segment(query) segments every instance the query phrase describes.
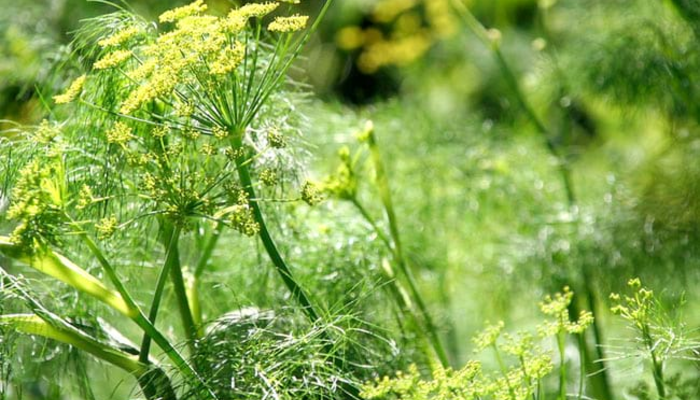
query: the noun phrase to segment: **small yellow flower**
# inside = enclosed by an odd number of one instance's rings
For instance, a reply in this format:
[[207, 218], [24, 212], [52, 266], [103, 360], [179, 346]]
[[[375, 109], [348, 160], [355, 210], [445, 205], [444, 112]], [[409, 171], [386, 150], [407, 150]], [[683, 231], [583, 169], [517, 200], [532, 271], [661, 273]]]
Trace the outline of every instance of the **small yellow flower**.
[[273, 22], [268, 25], [268, 30], [274, 32], [286, 33], [295, 32], [303, 29], [306, 27], [309, 17], [307, 16], [296, 15], [288, 17], [277, 17]]
[[233, 48], [226, 48], [219, 56], [215, 62], [210, 66], [210, 72], [215, 75], [225, 75], [235, 70], [243, 61], [246, 53], [244, 45], [239, 43]]
[[279, 4], [277, 3], [267, 2], [265, 3], [250, 3], [243, 6], [238, 9], [232, 11], [231, 14], [236, 14], [242, 17], [247, 18], [261, 18], [265, 16], [273, 11], [278, 8]]
[[473, 341], [479, 351], [489, 347], [495, 345], [503, 330], [505, 326], [504, 321], [500, 321], [494, 325], [491, 325], [487, 327], [475, 337], [474, 336]]
[[57, 104], [63, 104], [72, 102], [81, 92], [83, 87], [86, 80], [86, 75], [82, 75], [75, 80], [63, 94], [52, 97]]
[[167, 11], [159, 16], [159, 20], [161, 23], [170, 22], [174, 22], [182, 19], [186, 17], [199, 14], [206, 11], [207, 7], [202, 0], [196, 0], [196, 1], [188, 5], [180, 7]]
[[247, 18], [239, 14], [237, 10], [232, 10], [229, 14], [227, 18], [221, 20], [221, 25], [224, 30], [229, 33], [238, 33], [244, 29], [247, 23]]
[[301, 197], [304, 202], [311, 206], [315, 206], [323, 201], [322, 189], [319, 185], [309, 181], [306, 181], [302, 188]]
[[228, 135], [228, 132], [224, 129], [218, 126], [217, 126], [215, 127], [214, 127], [212, 132], [214, 137], [217, 139], [221, 140], [225, 139]]
[[135, 26], [131, 26], [122, 30], [107, 38], [99, 41], [98, 45], [104, 48], [107, 47], [120, 45], [135, 36], [140, 32], [139, 28]]
[[116, 144], [122, 146], [126, 144], [129, 141], [134, 138], [131, 128], [127, 125], [121, 122], [117, 122], [114, 127], [106, 133], [108, 143], [112, 144]]
[[117, 66], [121, 64], [130, 58], [132, 54], [130, 50], [118, 50], [108, 54], [99, 60], [94, 64], [94, 68], [99, 70], [111, 68]]
[[118, 223], [116, 217], [112, 216], [113, 217], [104, 218], [99, 221], [95, 226], [98, 234], [98, 238], [102, 240], [110, 237], [114, 235], [114, 234], [118, 228]]

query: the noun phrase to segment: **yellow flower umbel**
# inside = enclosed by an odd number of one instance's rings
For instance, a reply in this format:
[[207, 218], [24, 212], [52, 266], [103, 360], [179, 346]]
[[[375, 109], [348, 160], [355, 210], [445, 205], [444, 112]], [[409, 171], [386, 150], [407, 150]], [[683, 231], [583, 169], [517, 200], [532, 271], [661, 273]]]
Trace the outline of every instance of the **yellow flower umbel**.
[[120, 65], [130, 58], [132, 55], [131, 51], [127, 50], [118, 50], [108, 54], [96, 62], [93, 67], [98, 70], [103, 69], [112, 68]]
[[268, 29], [269, 31], [274, 32], [287, 33], [299, 31], [305, 28], [307, 24], [308, 20], [308, 16], [295, 15], [290, 17], [280, 17], [276, 18], [273, 22], [269, 24]]
[[196, 1], [188, 5], [176, 8], [165, 12], [159, 16], [159, 20], [161, 23], [174, 22], [182, 19], [189, 16], [201, 14], [203, 12], [207, 10], [207, 6], [203, 0], [196, 0]]
[[121, 146], [123, 146], [132, 139], [134, 138], [131, 128], [127, 125], [121, 122], [117, 122], [114, 127], [106, 133], [108, 143], [115, 144]]
[[280, 4], [271, 2], [267, 2], [265, 3], [251, 3], [247, 4], [236, 10], [232, 10], [232, 14], [234, 13], [245, 18], [261, 18], [269, 14], [278, 8]]
[[57, 104], [63, 104], [72, 102], [81, 93], [86, 80], [86, 75], [82, 75], [75, 80], [63, 94], [52, 97]]
[[211, 74], [218, 75], [225, 75], [235, 70], [242, 62], [245, 56], [245, 46], [241, 43], [236, 43], [235, 47], [225, 49], [223, 53], [211, 64], [210, 70]]
[[593, 316], [591, 312], [587, 311], [581, 311], [577, 322], [570, 321], [568, 308], [572, 301], [574, 294], [569, 287], [564, 287], [563, 292], [554, 294], [554, 297], [548, 295], [540, 304], [540, 308], [543, 313], [554, 318], [556, 320], [546, 322], [540, 326], [540, 332], [542, 336], [550, 336], [562, 333], [576, 334], [581, 333], [587, 329], [593, 322]]
[[405, 66], [421, 58], [433, 46], [439, 41], [453, 36], [457, 31], [457, 21], [451, 10], [448, 0], [378, 0], [369, 16], [374, 25], [367, 28], [348, 26], [340, 30], [336, 37], [336, 42], [341, 49], [349, 51], [360, 50], [356, 66], [365, 73], [375, 73], [381, 68], [389, 66]]
[[126, 42], [132, 38], [140, 33], [140, 29], [136, 26], [132, 26], [121, 30], [117, 32], [113, 35], [109, 37], [98, 42], [98, 45], [104, 48], [109, 47], [118, 46]]
[[309, 17], [302, 15], [294, 15], [290, 17], [278, 17], [268, 25], [267, 30], [271, 32], [276, 32], [285, 33], [296, 32], [306, 28], [306, 24], [309, 20]]

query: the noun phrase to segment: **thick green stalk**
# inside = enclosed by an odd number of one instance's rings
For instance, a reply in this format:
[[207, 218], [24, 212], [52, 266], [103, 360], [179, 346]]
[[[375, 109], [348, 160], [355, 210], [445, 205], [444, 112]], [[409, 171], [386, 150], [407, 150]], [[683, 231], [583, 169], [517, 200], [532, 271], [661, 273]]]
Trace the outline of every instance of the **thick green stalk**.
[[659, 400], [667, 400], [664, 378], [663, 367], [663, 361], [659, 360], [654, 347], [655, 345], [650, 333], [648, 325], [643, 325], [642, 332], [643, 339], [651, 358], [653, 371], [652, 372]]
[[170, 258], [169, 263], [171, 264], [169, 268], [171, 279], [181, 318], [187, 339], [188, 345], [193, 354], [196, 349], [196, 342], [199, 337], [198, 328], [194, 321], [193, 315], [190, 306], [186, 287], [183, 275], [182, 267], [180, 263], [179, 248], [180, 233], [181, 229], [177, 224], [172, 224], [169, 222], [164, 222], [161, 226], [163, 230], [164, 246]]
[[559, 351], [560, 360], [559, 377], [559, 400], [566, 400], [567, 386], [567, 372], [565, 354], [565, 350], [566, 338], [564, 332], [558, 332], [556, 338], [558, 351]]
[[[295, 279], [292, 273], [278, 249], [267, 227], [266, 222], [259, 204], [248, 166], [241, 156], [235, 160], [240, 181], [247, 195], [249, 204], [253, 212], [253, 216], [260, 229], [258, 234], [269, 257], [287, 287], [290, 291], [293, 297], [302, 308], [309, 319], [313, 322], [321, 322], [321, 317], [313, 306], [309, 298], [302, 288]], [[343, 389], [348, 393], [351, 398], [358, 398], [359, 392], [359, 388], [352, 384], [348, 383], [343, 383]], [[336, 355], [330, 350], [330, 341], [325, 347], [334, 364], [341, 367], [344, 361]], [[234, 148], [242, 149], [242, 134], [234, 135], [233, 144]], [[331, 338], [325, 337], [328, 341]]]
[[188, 297], [190, 300], [191, 309], [195, 324], [200, 328], [198, 330], [200, 338], [202, 335], [203, 317], [201, 309], [199, 291], [199, 284], [201, 276], [204, 272], [210, 261], [214, 251], [218, 243], [224, 228], [222, 224], [217, 223], [214, 227], [212, 232], [205, 244], [194, 272], [187, 281]]
[[204, 385], [210, 398], [214, 399], [218, 398], [204, 381], [180, 353], [169, 341], [150, 321], [136, 303], [126, 288], [118, 277], [116, 271], [103, 254], [99, 248], [89, 236], [85, 235], [81, 235], [88, 247], [99, 262], [117, 290], [129, 305], [135, 314], [131, 319], [163, 350], [168, 358], [173, 362], [180, 372], [193, 382]]
[[74, 331], [68, 326], [64, 328], [58, 327], [36, 315], [30, 314], [0, 315], [0, 325], [6, 324], [11, 326], [18, 331], [27, 334], [40, 336], [73, 346], [115, 366], [121, 368], [134, 376], [137, 380], [146, 398], [150, 400], [177, 400], [169, 378], [161, 369], [138, 360], [135, 356], [127, 354], [112, 348], [82, 333]]
[[[168, 246], [166, 255], [166, 259], [158, 277], [154, 294], [149, 312], [148, 320], [149, 320], [151, 324], [155, 325], [166, 282], [172, 268], [176, 267], [177, 260], [175, 261], [176, 254], [174, 249], [177, 245], [180, 233], [180, 228], [174, 228], [167, 242]], [[150, 352], [150, 347], [152, 339], [149, 335], [144, 334], [142, 341], [140, 353], [140, 361], [147, 362]]]
[[219, 224], [217, 224], [214, 228], [211, 236], [206, 243], [194, 272], [194, 278], [199, 279], [207, 266], [211, 258], [220, 238], [222, 231], [224, 227]]
[[[278, 249], [274, 241], [269, 232], [257, 198], [248, 166], [243, 162], [242, 158], [237, 158], [236, 163], [238, 174], [242, 185], [247, 194], [249, 203], [252, 210], [254, 218], [260, 229], [259, 236], [267, 253], [276, 269], [294, 298], [301, 306], [311, 321], [316, 322], [321, 318], [312, 305], [307, 295], [295, 279], [292, 273]], [[234, 148], [241, 148], [240, 135]]]
[[425, 323], [426, 327], [431, 343], [442, 366], [446, 368], [450, 366], [448, 357], [439, 337], [436, 327], [418, 288], [412, 273], [408, 266], [403, 252], [397, 219], [392, 200], [388, 176], [386, 173], [380, 152], [376, 140], [372, 126], [368, 126], [366, 133], [366, 138], [372, 157], [375, 168], [377, 186], [385, 211], [389, 224], [390, 234], [394, 245], [393, 250], [395, 260], [406, 280], [412, 296]]

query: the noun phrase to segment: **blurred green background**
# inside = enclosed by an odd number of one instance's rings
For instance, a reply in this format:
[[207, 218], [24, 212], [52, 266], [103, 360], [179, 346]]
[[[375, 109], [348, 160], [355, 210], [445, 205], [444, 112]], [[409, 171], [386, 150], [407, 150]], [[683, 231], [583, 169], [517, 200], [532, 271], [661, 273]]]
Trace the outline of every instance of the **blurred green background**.
[[[335, 168], [338, 147], [355, 145], [354, 133], [372, 119], [388, 167], [406, 246], [416, 263], [415, 272], [449, 348], [453, 364], [460, 365], [471, 356], [470, 337], [488, 320], [503, 320], [518, 328], [532, 327], [538, 299], [570, 282], [575, 288], [587, 282], [594, 291], [609, 340], [627, 336], [607, 313], [607, 294], [621, 290], [629, 278], [639, 276], [672, 304], [685, 292], [684, 316], [689, 327], [699, 324], [700, 234], [700, 117], [698, 9], [693, 2], [652, 0], [473, 0], [467, 3], [485, 27], [499, 30], [502, 51], [521, 89], [550, 133], [545, 139], [524, 113], [492, 55], [443, 0], [338, 0], [293, 73], [295, 79], [307, 83], [315, 95], [297, 109], [304, 115], [303, 132], [310, 154], [308, 176], [321, 179]], [[0, 119], [37, 124], [50, 113], [49, 101], [72, 78], [72, 67], [65, 62], [71, 35], [83, 19], [114, 10], [110, 5], [82, 0], [0, 0]], [[350, 266], [360, 268], [366, 250], [350, 238], [325, 235], [322, 240], [313, 235], [349, 224], [357, 218], [345, 205], [330, 203], [318, 210], [299, 211], [308, 233], [299, 233], [318, 246], [307, 250], [309, 266], [316, 261], [350, 281]], [[248, 289], [236, 294], [261, 305], [274, 303], [257, 283], [268, 277], [241, 267], [233, 273], [212, 277]], [[162, 11], [185, 3], [178, 1], [143, 0], [129, 3], [147, 18], [155, 20]], [[623, 366], [610, 376], [616, 383], [638, 378], [634, 362], [618, 361]], [[569, 202], [560, 171], [561, 162], [570, 168], [575, 203]], [[361, 224], [353, 228], [357, 241], [368, 240], [370, 230]], [[223, 12], [231, 5], [230, 1], [210, 0], [210, 9]], [[328, 260], [324, 245], [338, 247], [341, 260]], [[302, 0], [302, 6], [312, 15], [320, 0]], [[320, 271], [307, 270], [307, 280]], [[552, 156], [547, 140], [560, 157]], [[697, 362], [685, 366], [697, 370]]]

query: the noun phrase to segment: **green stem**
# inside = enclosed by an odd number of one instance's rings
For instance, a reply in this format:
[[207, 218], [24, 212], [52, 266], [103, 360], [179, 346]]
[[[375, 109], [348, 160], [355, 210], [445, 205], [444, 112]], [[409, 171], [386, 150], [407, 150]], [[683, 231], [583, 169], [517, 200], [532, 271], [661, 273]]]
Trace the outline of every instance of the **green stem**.
[[652, 372], [659, 400], [667, 400], [664, 380], [663, 365], [663, 361], [658, 359], [654, 346], [654, 342], [649, 331], [649, 327], [645, 325], [642, 330], [644, 341], [648, 351], [651, 357], [653, 370]]
[[508, 372], [505, 364], [501, 356], [496, 343], [491, 346], [494, 351], [494, 353], [502, 375], [506, 382], [511, 398], [514, 399], [516, 398], [515, 393], [508, 376]]
[[567, 384], [567, 372], [565, 356], [565, 335], [563, 332], [559, 332], [556, 337], [560, 360], [559, 383], [559, 400], [566, 400]]
[[[254, 218], [260, 229], [259, 236], [267, 253], [280, 276], [291, 293], [293, 297], [302, 308], [312, 322], [316, 323], [321, 321], [321, 317], [314, 308], [309, 298], [302, 288], [297, 282], [277, 247], [269, 232], [256, 195], [250, 172], [242, 156], [236, 159], [236, 166], [241, 184], [246, 192], [249, 204], [253, 212]], [[331, 346], [329, 337], [324, 332], [324, 339], [329, 340], [325, 347], [334, 364], [339, 367], [344, 366], [344, 361], [333, 352]], [[353, 383], [342, 383], [343, 390], [347, 392], [350, 398], [359, 398], [359, 389]], [[242, 134], [233, 135], [233, 147], [239, 149], [243, 148], [242, 139]]]
[[[292, 273], [282, 256], [269, 232], [257, 198], [248, 166], [244, 164], [242, 156], [236, 159], [237, 169], [241, 184], [246, 192], [250, 206], [252, 209], [254, 218], [260, 229], [259, 236], [267, 253], [276, 269], [294, 298], [301, 306], [311, 321], [316, 322], [320, 320], [319, 316], [305, 292], [295, 279]], [[235, 135], [234, 148], [242, 148], [241, 135]]]
[[196, 348], [196, 343], [199, 338], [199, 335], [190, 306], [183, 274], [179, 253], [179, 243], [181, 227], [177, 224], [173, 224], [169, 222], [165, 222], [161, 225], [163, 230], [163, 238], [169, 238], [173, 239], [164, 242], [164, 246], [169, 254], [171, 259], [171, 265], [169, 269], [174, 291], [187, 341], [193, 355]]
[[66, 323], [61, 327], [57, 326], [37, 315], [30, 314], [28, 315], [23, 314], [19, 315], [0, 315], [0, 325], [10, 325], [19, 332], [32, 335], [40, 336], [70, 345], [124, 370], [133, 375], [137, 380], [146, 398], [150, 400], [173, 400], [177, 399], [168, 376], [159, 368], [140, 361], [133, 356], [112, 348], [77, 330]]
[[203, 273], [209, 262], [217, 245], [224, 227], [220, 224], [216, 224], [211, 235], [206, 244], [202, 252], [202, 254], [195, 269], [194, 276], [197, 279], [199, 279]]
[[366, 209], [357, 199], [358, 198], [352, 197], [350, 201], [360, 213], [366, 221], [370, 224], [377, 235], [391, 253], [394, 254], [394, 249], [385, 233], [381, 230], [376, 222]]
[[585, 351], [587, 347], [585, 341], [585, 337], [582, 333], [579, 337], [579, 374], [579, 380], [578, 393], [577, 400], [581, 400], [584, 394], [584, 383], [586, 375], [585, 371], [586, 371], [588, 360], [588, 356]]
[[[420, 329], [421, 322], [413, 307], [409, 298], [405, 295], [406, 291], [400, 281], [396, 279], [396, 275], [391, 265], [387, 262], [383, 270], [388, 282], [389, 289], [396, 303], [404, 316], [409, 316], [415, 325], [416, 329], [426, 346], [425, 350], [427, 355], [433, 345], [430, 338], [425, 330]], [[395, 257], [395, 251], [388, 238], [380, 228], [374, 219], [360, 202], [354, 197], [349, 200], [356, 208], [367, 222], [371, 225], [373, 229], [385, 245], [391, 254]]]
[[377, 188], [381, 198], [389, 224], [390, 234], [394, 245], [393, 250], [395, 261], [405, 278], [412, 296], [425, 323], [427, 332], [430, 338], [431, 343], [442, 366], [446, 368], [450, 366], [449, 359], [440, 339], [435, 325], [424, 301], [411, 271], [408, 267], [404, 256], [402, 244], [398, 227], [398, 223], [391, 196], [391, 191], [388, 178], [376, 140], [373, 128], [369, 126], [367, 134], [367, 141], [375, 168]]
[[[596, 294], [591, 285], [592, 278], [589, 275], [587, 268], [583, 267], [584, 287], [584, 291], [587, 298], [588, 307], [594, 318], [591, 326], [593, 334], [595, 356], [599, 363], [590, 362], [590, 373], [594, 378], [592, 382], [599, 398], [614, 399], [604, 361], [606, 357], [603, 346], [604, 340], [599, 318], [598, 303]], [[588, 349], [585, 339], [585, 334], [581, 334], [584, 340], [583, 345]]]
[[133, 298], [118, 277], [114, 268], [104, 256], [99, 248], [90, 237], [85, 234], [80, 236], [99, 262], [117, 290], [125, 300], [129, 304], [135, 315], [130, 318], [164, 351], [166, 355], [175, 365], [181, 373], [191, 381], [201, 384], [205, 387], [207, 393], [211, 399], [218, 399], [218, 398], [203, 379], [198, 374], [180, 353], [158, 329], [153, 325], [133, 299]]
[[[180, 233], [180, 229], [176, 227], [173, 231], [168, 242], [169, 244], [166, 255], [166, 259], [157, 279], [155, 291], [149, 312], [148, 320], [149, 320], [151, 324], [155, 325], [166, 282], [171, 269], [175, 267], [175, 263], [174, 259], [175, 255], [174, 246], [175, 248]], [[147, 362], [150, 352], [150, 347], [152, 339], [149, 335], [144, 334], [142, 341], [140, 353], [140, 362]]]

